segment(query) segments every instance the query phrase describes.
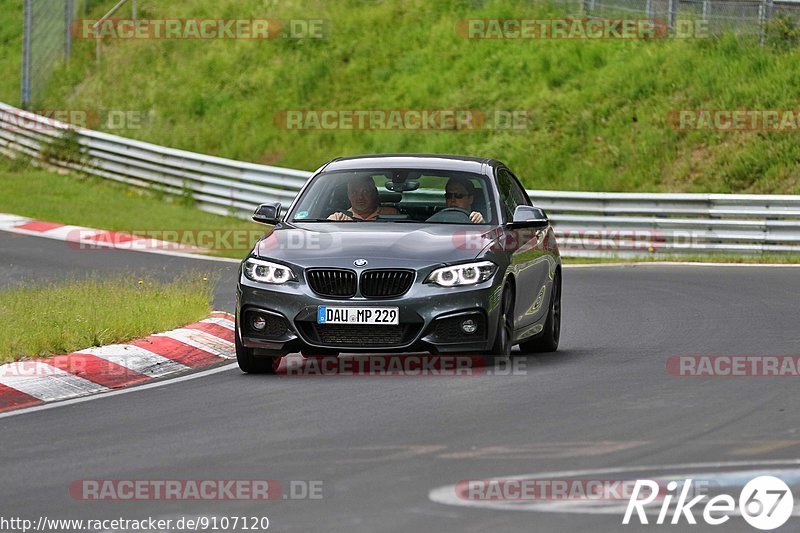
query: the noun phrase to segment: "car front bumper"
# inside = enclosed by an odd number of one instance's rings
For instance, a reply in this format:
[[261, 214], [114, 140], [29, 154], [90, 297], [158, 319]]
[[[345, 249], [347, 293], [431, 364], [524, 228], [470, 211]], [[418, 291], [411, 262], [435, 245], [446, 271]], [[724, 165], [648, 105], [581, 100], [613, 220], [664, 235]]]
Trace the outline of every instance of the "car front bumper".
[[[360, 353], [395, 353], [408, 352], [457, 353], [486, 352], [493, 343], [498, 323], [499, 303], [502, 291], [500, 276], [472, 287], [443, 288], [432, 284], [414, 283], [410, 290], [401, 297], [384, 299], [354, 297], [345, 299], [328, 298], [317, 295], [304, 283], [292, 283], [266, 287], [242, 277], [237, 287], [237, 330], [243, 346], [270, 353], [329, 351]], [[317, 310], [320, 305], [344, 307], [398, 307], [400, 326], [375, 325], [361, 326], [317, 325]], [[257, 333], [249, 324], [253, 314], [260, 314], [268, 319], [267, 334]], [[464, 333], [459, 324], [467, 318], [474, 320], [478, 326], [473, 334]]]

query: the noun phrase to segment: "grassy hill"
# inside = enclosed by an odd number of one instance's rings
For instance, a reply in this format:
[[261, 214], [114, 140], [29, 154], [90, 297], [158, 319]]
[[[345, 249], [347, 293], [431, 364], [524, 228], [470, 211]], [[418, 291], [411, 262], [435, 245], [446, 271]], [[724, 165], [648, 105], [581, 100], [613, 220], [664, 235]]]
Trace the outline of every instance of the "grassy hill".
[[[334, 156], [382, 152], [435, 152], [494, 156], [507, 162], [530, 188], [575, 190], [800, 193], [800, 131], [775, 133], [747, 132], [675, 131], [668, 123], [668, 112], [683, 109], [794, 109], [800, 95], [800, 53], [796, 49], [762, 48], [729, 36], [714, 40], [594, 41], [466, 40], [455, 32], [457, 22], [466, 18], [546, 18], [566, 15], [560, 7], [520, 0], [307, 0], [303, 1], [243, 0], [139, 0], [141, 18], [315, 18], [327, 20], [327, 39], [111, 41], [104, 46], [101, 63], [94, 63], [94, 42], [77, 42], [69, 67], [59, 72], [40, 108], [137, 110], [150, 114], [143, 127], [116, 133], [166, 145], [243, 160], [311, 170]], [[275, 124], [276, 113], [301, 109], [365, 110], [435, 109], [527, 110], [528, 128], [520, 131], [436, 132], [390, 131], [286, 131]], [[17, 103], [19, 59], [10, 50], [18, 46], [9, 24], [19, 27], [21, 0], [4, 0], [1, 61], [10, 74], [0, 84], [0, 98]], [[92, 16], [98, 17], [108, 6], [95, 0]]]
[[20, 93], [21, 48], [23, 16], [23, 0], [0, 0], [0, 64], [3, 74], [0, 78], [0, 100], [15, 105], [19, 103]]

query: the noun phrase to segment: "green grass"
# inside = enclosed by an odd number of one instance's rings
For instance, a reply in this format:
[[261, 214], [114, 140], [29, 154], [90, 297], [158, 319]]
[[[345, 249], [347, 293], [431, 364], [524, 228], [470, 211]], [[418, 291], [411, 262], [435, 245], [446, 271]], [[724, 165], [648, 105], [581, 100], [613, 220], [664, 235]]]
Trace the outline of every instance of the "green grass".
[[0, 62], [4, 74], [0, 78], [0, 101], [19, 106], [21, 90], [21, 50], [23, 15], [23, 0], [0, 0]]
[[167, 282], [121, 274], [104, 279], [92, 278], [21, 286], [11, 289], [0, 291], [0, 320], [4, 324], [0, 331], [0, 362], [68, 353], [85, 348], [122, 342], [178, 327], [204, 318], [210, 313], [215, 281], [201, 274], [188, 274]]
[[[244, 241], [250, 246], [266, 230], [265, 226], [233, 217], [224, 217], [204, 212], [190, 205], [182, 205], [180, 198], [160, 197], [148, 192], [97, 178], [58, 174], [32, 167], [16, 161], [0, 160], [0, 211], [47, 221], [101, 229], [145, 234], [161, 239], [193, 244], [200, 235], [196, 230], [204, 230], [209, 235], [220, 235], [210, 254], [224, 257], [243, 258], [251, 248], [238, 246]], [[232, 230], [239, 240], [224, 237], [227, 230]], [[176, 238], [170, 238], [169, 232], [159, 230], [173, 230], [179, 232]]]
[[[141, 17], [290, 18], [320, 18], [330, 21], [329, 37], [323, 40], [111, 41], [104, 46], [102, 62], [94, 63], [94, 42], [76, 41], [70, 67], [57, 73], [40, 108], [140, 110], [149, 114], [144, 126], [117, 133], [175, 147], [244, 160], [312, 170], [334, 156], [386, 152], [424, 152], [472, 154], [497, 157], [507, 162], [530, 188], [581, 190], [782, 193], [800, 193], [800, 132], [768, 133], [676, 132], [667, 124], [668, 112], [681, 109], [796, 109], [800, 74], [800, 51], [783, 47], [759, 47], [751, 41], [736, 38], [645, 41], [555, 41], [465, 40], [454, 32], [457, 21], [470, 17], [564, 17], [562, 9], [527, 0], [339, 0], [270, 1], [260, 0], [140, 0]], [[530, 127], [521, 132], [285, 131], [272, 123], [277, 112], [299, 109], [451, 109], [528, 110]], [[96, 4], [90, 16], [98, 17], [105, 6]], [[5, 69], [14, 77], [18, 68]]]

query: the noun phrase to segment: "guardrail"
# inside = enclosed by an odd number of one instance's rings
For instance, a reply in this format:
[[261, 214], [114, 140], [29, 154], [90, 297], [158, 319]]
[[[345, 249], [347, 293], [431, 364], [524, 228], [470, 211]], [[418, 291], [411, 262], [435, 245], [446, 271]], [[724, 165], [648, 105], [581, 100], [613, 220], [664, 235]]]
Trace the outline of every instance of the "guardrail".
[[[800, 195], [768, 195], [610, 193], [528, 190], [533, 202], [547, 211], [552, 219], [564, 256], [639, 256], [669, 254], [726, 253], [731, 254], [800, 253]], [[77, 171], [143, 188], [159, 190], [172, 195], [191, 195], [199, 208], [213, 213], [248, 217], [259, 203], [278, 201], [287, 206], [312, 172], [248, 163], [169, 148], [69, 125], [0, 103], [0, 153], [10, 157], [28, 157], [41, 164], [60, 169]]]

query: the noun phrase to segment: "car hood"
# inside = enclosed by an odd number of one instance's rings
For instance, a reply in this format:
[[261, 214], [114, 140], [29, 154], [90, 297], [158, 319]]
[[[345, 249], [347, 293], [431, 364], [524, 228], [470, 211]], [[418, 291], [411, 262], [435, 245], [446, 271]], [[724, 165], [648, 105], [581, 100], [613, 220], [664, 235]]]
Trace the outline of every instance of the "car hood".
[[463, 225], [439, 224], [406, 224], [375, 222], [337, 223], [327, 223], [321, 222], [278, 227], [256, 245], [254, 251], [259, 257], [308, 266], [352, 266], [355, 259], [366, 259], [371, 267], [406, 266], [410, 267], [433, 264], [466, 261], [476, 258], [491, 241], [488, 237], [493, 227], [484, 225], [472, 227]]

